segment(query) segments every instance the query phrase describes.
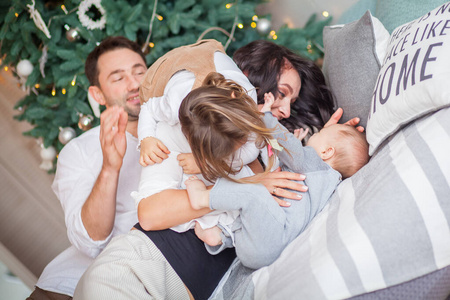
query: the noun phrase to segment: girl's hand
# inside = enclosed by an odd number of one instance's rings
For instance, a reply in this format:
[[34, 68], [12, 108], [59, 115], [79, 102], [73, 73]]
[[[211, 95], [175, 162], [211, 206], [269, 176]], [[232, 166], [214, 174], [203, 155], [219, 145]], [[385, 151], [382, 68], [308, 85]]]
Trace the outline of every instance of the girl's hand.
[[302, 192], [306, 192], [308, 189], [308, 187], [295, 181], [303, 181], [306, 177], [305, 175], [291, 172], [283, 171], [279, 168], [274, 171], [269, 173], [262, 177], [260, 181], [273, 196], [280, 206], [286, 207], [290, 206], [290, 203], [277, 197], [282, 197], [295, 200], [300, 200], [303, 196], [292, 191], [288, 191], [287, 189]]
[[264, 112], [268, 112], [271, 111], [273, 105], [275, 101], [275, 98], [273, 94], [269, 92], [264, 94], [264, 100], [265, 102], [260, 111], [264, 113]]

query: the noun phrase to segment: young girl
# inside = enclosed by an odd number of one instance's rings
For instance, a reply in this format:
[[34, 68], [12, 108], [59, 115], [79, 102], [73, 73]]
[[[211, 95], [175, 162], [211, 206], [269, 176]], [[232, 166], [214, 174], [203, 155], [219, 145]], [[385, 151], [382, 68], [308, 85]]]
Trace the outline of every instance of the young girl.
[[[282, 168], [289, 171], [300, 172], [306, 175], [305, 182], [309, 188], [301, 201], [293, 201], [288, 209], [280, 207], [273, 201], [272, 196], [263, 186], [256, 184], [240, 184], [228, 176], [226, 170], [222, 170], [220, 165], [211, 160], [209, 153], [220, 151], [221, 145], [214, 143], [199, 143], [198, 139], [192, 138], [199, 130], [219, 136], [227, 135], [226, 132], [217, 132], [224, 128], [237, 126], [250, 133], [254, 127], [246, 123], [242, 123], [246, 113], [253, 114], [257, 112], [245, 111], [238, 115], [227, 103], [217, 103], [215, 109], [219, 110], [218, 106], [225, 105], [220, 110], [227, 124], [218, 128], [211, 118], [203, 118], [197, 112], [205, 111], [204, 104], [189, 96], [185, 99], [180, 109], [180, 120], [182, 129], [191, 145], [195, 159], [204, 176], [216, 180], [214, 187], [210, 190], [194, 176], [190, 177], [186, 183], [190, 201], [193, 209], [201, 209], [207, 207], [213, 209], [240, 210], [240, 216], [234, 223], [236, 253], [242, 264], [250, 268], [257, 269], [270, 264], [278, 258], [284, 248], [304, 230], [315, 216], [323, 209], [341, 180], [351, 176], [369, 161], [368, 144], [364, 135], [352, 126], [337, 124], [326, 127], [309, 138], [306, 148], [302, 146], [302, 142], [277, 121], [269, 111], [274, 99], [272, 94], [266, 94], [264, 122], [267, 127], [274, 129], [274, 136], [278, 142], [271, 142], [280, 159]], [[242, 137], [230, 137], [226, 143], [237, 146], [243, 142]], [[224, 248], [222, 244], [219, 248], [210, 247], [209, 253], [216, 253]], [[206, 142], [213, 138], [208, 136]], [[276, 194], [275, 188], [271, 194]], [[229, 241], [225, 240], [228, 246]]]
[[[140, 88], [140, 96], [143, 103], [140, 114], [138, 132], [141, 153], [140, 164], [147, 167], [142, 169], [139, 190], [132, 194], [137, 206], [144, 199], [164, 190], [185, 188], [184, 181], [188, 178], [185, 174], [185, 168], [195, 169], [194, 173], [199, 173], [198, 168], [193, 168], [191, 164], [187, 167], [187, 153], [191, 152], [189, 145], [182, 133], [178, 119], [178, 109], [183, 98], [192, 90], [201, 85], [208, 74], [213, 71], [218, 71], [226, 77], [231, 78], [246, 90], [250, 92], [248, 98], [256, 103], [256, 94], [254, 89], [247, 78], [224, 52], [222, 45], [214, 40], [204, 40], [194, 44], [177, 48], [169, 52], [154, 63], [146, 73]], [[238, 178], [254, 175], [247, 165], [257, 159], [259, 152], [252, 140], [248, 139], [246, 143], [235, 149], [235, 154], [228, 162], [233, 170], [232, 174]], [[210, 228], [219, 222], [225, 227], [232, 223], [237, 216], [237, 212], [230, 212], [215, 211], [197, 220], [204, 228]], [[179, 233], [194, 227], [194, 220], [171, 228]], [[140, 217], [141, 226], [151, 221]], [[212, 184], [206, 179], [205, 184]]]

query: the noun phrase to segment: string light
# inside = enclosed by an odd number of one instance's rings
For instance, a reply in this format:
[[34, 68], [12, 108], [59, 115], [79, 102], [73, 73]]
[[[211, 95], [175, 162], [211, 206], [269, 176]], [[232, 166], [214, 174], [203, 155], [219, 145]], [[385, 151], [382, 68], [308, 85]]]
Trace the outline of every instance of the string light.
[[35, 88], [38, 89], [40, 88], [40, 84], [35, 84]]
[[8, 66], [5, 66], [4, 69], [6, 71], [8, 71]]
[[68, 12], [65, 6], [66, 5], [61, 5], [61, 8], [67, 16]]
[[252, 28], [256, 28], [257, 25], [256, 22], [253, 22], [250, 24]]
[[328, 18], [329, 16], [329, 12], [327, 11], [323, 11], [322, 14], [325, 18]]
[[160, 15], [156, 15], [157, 19], [160, 21], [164, 20], [162, 19], [164, 18]]
[[228, 3], [228, 5], [227, 3], [225, 7], [228, 9], [229, 9], [234, 5], [232, 3]]
[[53, 86], [51, 94], [53, 95], [51, 96], [55, 96], [56, 95], [56, 91], [55, 86]]
[[243, 29], [244, 25], [241, 23], [240, 22], [237, 26], [238, 28]]
[[156, 45], [152, 42], [150, 42], [149, 45], [150, 48], [152, 48]]
[[66, 93], [66, 89], [64, 87], [62, 90], [62, 94], [65, 95]]
[[155, 17], [156, 17], [156, 11], [158, 0], [155, 0], [154, 3], [153, 10], [151, 18], [149, 25], [149, 32], [143, 45], [141, 49], [142, 52], [145, 52], [147, 45], [149, 45], [151, 35], [152, 35], [153, 22]]
[[17, 13], [15, 13], [15, 17], [18, 17], [20, 15]]
[[252, 18], [253, 21], [258, 21], [258, 16], [256, 15], [255, 14]]
[[77, 75], [76, 74], [71, 82], [71, 85], [74, 86], [75, 86], [76, 82]]
[[277, 36], [275, 31], [273, 29], [269, 34], [272, 39], [275, 40], [279, 37]]

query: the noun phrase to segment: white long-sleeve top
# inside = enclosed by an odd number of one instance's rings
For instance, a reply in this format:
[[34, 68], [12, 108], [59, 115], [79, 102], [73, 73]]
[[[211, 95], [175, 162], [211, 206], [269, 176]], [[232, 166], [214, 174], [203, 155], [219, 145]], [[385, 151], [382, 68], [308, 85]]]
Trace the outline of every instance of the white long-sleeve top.
[[120, 174], [117, 195], [116, 213], [114, 225], [112, 232], [105, 240], [95, 241], [90, 238], [83, 224], [81, 217], [81, 210], [94, 185], [102, 166], [103, 159], [99, 136], [99, 127], [95, 127], [69, 142], [59, 154], [57, 169], [52, 187], [63, 208], [67, 230], [67, 234], [72, 246], [64, 251], [47, 265], [40, 277], [37, 286], [43, 289], [72, 296], [75, 288], [81, 276], [94, 259], [98, 255], [114, 236], [128, 232], [138, 221], [136, 208], [133, 200], [130, 196], [131, 191], [135, 190], [138, 186], [140, 172], [139, 153], [135, 150], [139, 140], [126, 132], [127, 148]]
[[[191, 90], [196, 79], [192, 72], [184, 70], [173, 75], [165, 87], [163, 96], [150, 98], [142, 105], [139, 118], [138, 135], [140, 141], [148, 136], [152, 136], [161, 140], [171, 152], [168, 158], [161, 163], [142, 168], [139, 190], [132, 193], [137, 206], [142, 199], [167, 189], [185, 189], [184, 181], [188, 178], [183, 172], [177, 161], [177, 154], [191, 152], [188, 142], [182, 133], [178, 117], [178, 111], [182, 101]], [[247, 90], [250, 97], [256, 102], [257, 98], [255, 89], [248, 79], [237, 66], [230, 57], [220, 52], [215, 52], [214, 59], [215, 71], [221, 74], [227, 79], [231, 79]], [[238, 151], [234, 167], [242, 165], [246, 166], [235, 177], [240, 178], [253, 175], [252, 171], [245, 165], [253, 161], [257, 158], [259, 151], [253, 142], [247, 142]], [[223, 224], [230, 224], [238, 216], [236, 212], [228, 212], [218, 217], [218, 211], [195, 220], [201, 224], [204, 229], [216, 225], [219, 220]], [[192, 227], [195, 223], [191, 222], [172, 228], [177, 231], [184, 231]], [[209, 186], [212, 183], [204, 181]]]

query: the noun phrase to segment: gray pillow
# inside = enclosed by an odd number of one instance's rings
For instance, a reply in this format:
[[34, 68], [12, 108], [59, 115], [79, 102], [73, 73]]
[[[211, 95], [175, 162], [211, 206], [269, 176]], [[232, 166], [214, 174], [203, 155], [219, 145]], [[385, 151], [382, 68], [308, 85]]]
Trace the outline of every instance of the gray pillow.
[[324, 64], [323, 71], [327, 82], [333, 94], [336, 108], [342, 107], [344, 112], [341, 122], [345, 122], [354, 117], [359, 117], [361, 120], [360, 124], [365, 127], [367, 122], [372, 95], [377, 77], [380, 69], [380, 64], [377, 53], [377, 40], [387, 40], [390, 34], [381, 26], [383, 30], [379, 30], [380, 27], [374, 26], [374, 22], [379, 22], [376, 18], [372, 17], [368, 10], [360, 19], [346, 25], [338, 26], [329, 26], [325, 27], [323, 32], [324, 48]]

